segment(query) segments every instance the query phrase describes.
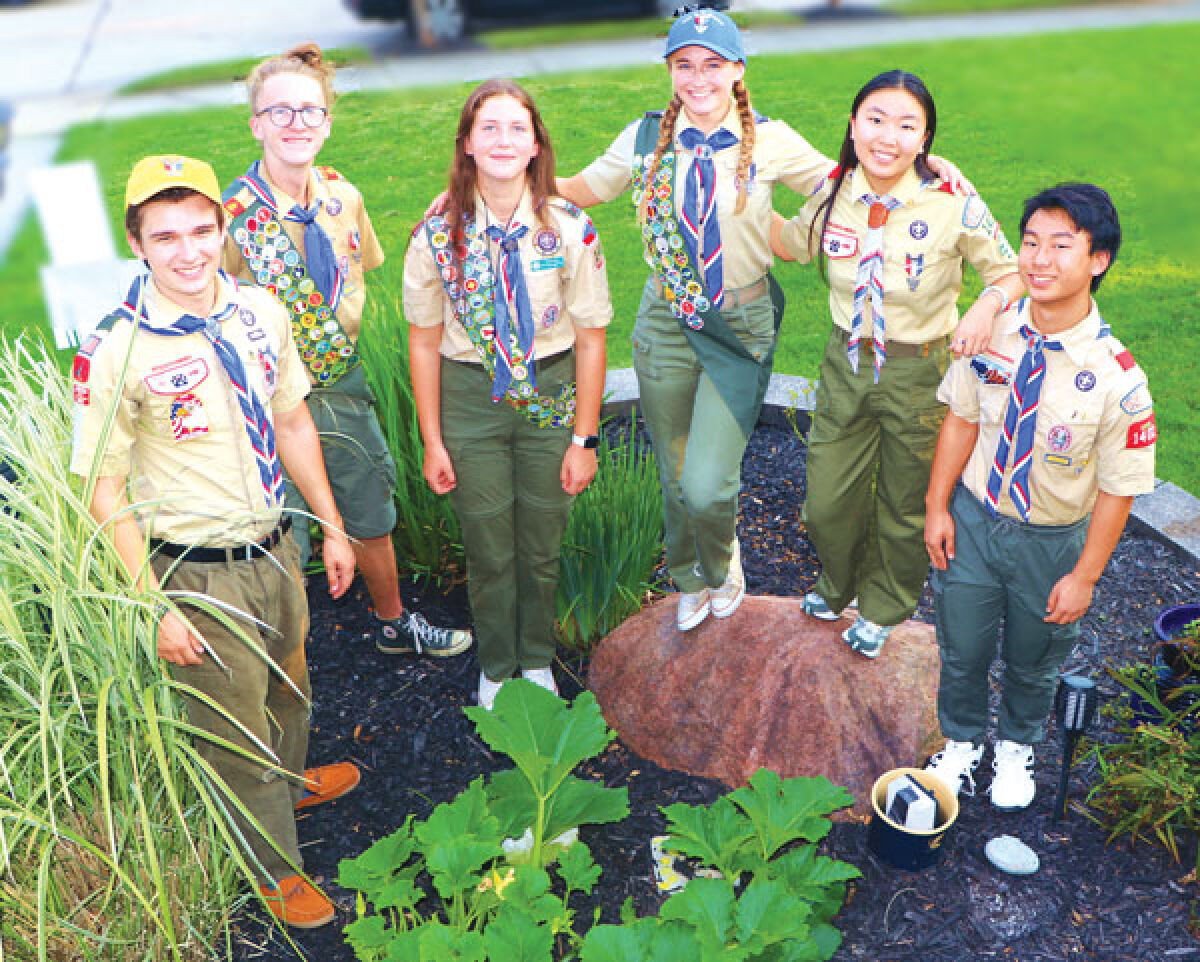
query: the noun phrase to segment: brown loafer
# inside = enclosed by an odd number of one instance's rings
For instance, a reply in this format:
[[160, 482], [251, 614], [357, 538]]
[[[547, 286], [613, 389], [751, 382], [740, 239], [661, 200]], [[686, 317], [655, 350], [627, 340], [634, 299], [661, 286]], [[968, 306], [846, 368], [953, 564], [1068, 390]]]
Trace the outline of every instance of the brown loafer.
[[308, 769], [304, 773], [306, 793], [294, 807], [297, 811], [336, 799], [346, 794], [358, 785], [361, 778], [360, 770], [352, 762], [342, 762]]
[[260, 884], [259, 891], [272, 914], [289, 926], [304, 929], [318, 928], [332, 921], [336, 913], [333, 903], [324, 893], [298, 874], [283, 878], [276, 888]]

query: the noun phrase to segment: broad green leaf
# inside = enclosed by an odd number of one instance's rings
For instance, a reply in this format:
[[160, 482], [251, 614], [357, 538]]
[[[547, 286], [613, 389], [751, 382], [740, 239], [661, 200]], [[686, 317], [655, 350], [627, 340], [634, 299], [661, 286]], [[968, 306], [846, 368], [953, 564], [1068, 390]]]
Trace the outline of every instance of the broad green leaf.
[[380, 915], [372, 915], [357, 919], [344, 927], [342, 934], [360, 959], [373, 959], [380, 955], [394, 938], [394, 933], [388, 928], [386, 919]]
[[434, 921], [419, 928], [420, 962], [487, 962], [482, 935], [473, 931], [463, 931]]
[[524, 679], [514, 679], [502, 687], [490, 712], [477, 707], [464, 710], [491, 749], [507, 754], [530, 782], [536, 795], [545, 798], [561, 780], [583, 760], [601, 753], [616, 735], [607, 728], [592, 693], [584, 691], [569, 706], [559, 697]]
[[700, 958], [702, 947], [697, 938], [694, 929], [689, 925], [677, 922], [664, 922], [654, 928], [650, 945], [649, 958], [658, 962], [662, 960], [695, 960]]
[[427, 868], [442, 899], [450, 899], [455, 893], [475, 886], [479, 880], [478, 872], [485, 865], [502, 854], [498, 821], [488, 813], [482, 778], [478, 778], [453, 801], [437, 806], [426, 822], [416, 825], [415, 834], [425, 853]]
[[401, 911], [415, 907], [426, 894], [415, 884], [414, 878], [396, 877], [383, 886], [372, 900], [377, 910], [394, 909]]
[[373, 890], [391, 878], [411, 857], [415, 847], [411, 834], [412, 818], [411, 814], [399, 829], [374, 843], [357, 857], [343, 860], [339, 865], [338, 883], [345, 888], [363, 892], [374, 902]]
[[488, 962], [550, 962], [552, 956], [553, 934], [549, 926], [536, 917], [513, 906], [505, 905], [488, 925], [483, 937]]
[[536, 819], [537, 799], [529, 782], [523, 773], [515, 768], [493, 773], [486, 787], [489, 812], [496, 817], [502, 835], [506, 838], [519, 838], [527, 828], [531, 827]]
[[622, 925], [629, 926], [634, 924], [638, 918], [634, 905], [632, 896], [626, 896], [621, 905], [619, 915]]
[[845, 789], [834, 785], [823, 776], [793, 778], [783, 781], [776, 772], [760, 768], [751, 778], [749, 784], [731, 793], [728, 797], [744, 811], [753, 824], [766, 858], [771, 858], [783, 846], [797, 839], [815, 842], [825, 837], [831, 826], [827, 814], [853, 804], [854, 799]]
[[544, 869], [528, 865], [520, 865], [513, 868], [513, 881], [503, 888], [500, 894], [504, 902], [522, 911], [539, 922], [548, 922], [562, 914], [564, 910], [563, 902], [550, 891], [550, 877]]
[[557, 864], [557, 873], [562, 880], [568, 891], [579, 891], [585, 894], [590, 894], [601, 875], [601, 870], [595, 862], [587, 845], [582, 842], [575, 842], [559, 858]]
[[807, 918], [809, 914], [809, 907], [799, 899], [789, 893], [783, 884], [777, 881], [754, 879], [739, 898], [735, 918], [737, 940], [745, 945], [756, 941], [760, 947], [790, 939], [807, 939], [808, 933]]
[[660, 908], [660, 918], [664, 920], [677, 920], [689, 924], [695, 929], [702, 944], [713, 945], [726, 944], [733, 922], [735, 902], [732, 886], [727, 879], [715, 879], [697, 878], [690, 881], [682, 891], [670, 897]]
[[388, 946], [384, 962], [422, 962], [425, 958], [422, 952], [421, 939], [425, 927], [414, 929], [394, 932], [394, 938]]
[[611, 788], [597, 782], [587, 781], [568, 775], [546, 804], [546, 823], [544, 834], [547, 839], [552, 839], [569, 830], [583, 825], [608, 823], [620, 821], [629, 815], [628, 792], [627, 787]]
[[679, 802], [661, 809], [668, 818], [667, 827], [670, 837], [664, 847], [668, 850], [698, 859], [729, 877], [735, 876], [738, 869], [738, 854], [753, 835], [753, 828], [744, 814], [723, 795], [710, 806], [690, 806]]
[[841, 932], [836, 928], [828, 923], [822, 922], [813, 926], [810, 933], [810, 939], [816, 945], [818, 952], [815, 958], [821, 962], [831, 959], [841, 944], [843, 937]]
[[[596, 925], [589, 930], [582, 943], [580, 955], [581, 962], [658, 962], [659, 957], [647, 953], [648, 939], [654, 932], [654, 923], [652, 919], [642, 919], [633, 924], [613, 925]], [[664, 962], [667, 957], [661, 957]]]
[[839, 912], [845, 899], [846, 881], [862, 876], [859, 870], [850, 864], [818, 855], [814, 846], [802, 845], [790, 850], [770, 864], [773, 877], [780, 879], [793, 894], [811, 904], [813, 921], [829, 921]]

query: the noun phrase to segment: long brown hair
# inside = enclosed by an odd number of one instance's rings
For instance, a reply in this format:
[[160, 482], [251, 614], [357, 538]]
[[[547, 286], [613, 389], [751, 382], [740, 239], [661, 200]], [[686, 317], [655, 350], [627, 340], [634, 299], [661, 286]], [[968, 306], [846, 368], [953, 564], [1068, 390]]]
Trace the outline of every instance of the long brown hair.
[[326, 108], [331, 110], [335, 97], [333, 88], [334, 66], [324, 59], [321, 49], [316, 43], [306, 43], [294, 47], [283, 53], [260, 62], [245, 79], [252, 113], [258, 110], [258, 97], [267, 79], [278, 74], [293, 73], [310, 77], [318, 82], [324, 95]]
[[[756, 119], [750, 103], [748, 91], [743, 78], [734, 82], [732, 92], [742, 129], [737, 170], [737, 198], [734, 215], [744, 212], [749, 186], [749, 175], [756, 138]], [[678, 95], [673, 95], [660, 122], [659, 133], [652, 159], [644, 184], [652, 183], [661, 161], [662, 156], [671, 145], [678, 116], [683, 104]], [[646, 218], [646, 207], [650, 199], [650, 192], [646, 190], [638, 209], [638, 219], [643, 223]]]
[[466, 151], [466, 143], [478, 113], [486, 101], [497, 96], [510, 96], [528, 110], [536, 142], [539, 148], [537, 155], [530, 160], [526, 174], [535, 215], [542, 226], [549, 226], [547, 203], [555, 191], [555, 160], [551, 141], [532, 97], [519, 85], [507, 78], [494, 78], [481, 83], [468, 97], [463, 106], [456, 134], [454, 153], [449, 173], [445, 215], [456, 250], [464, 241], [465, 219], [473, 215], [477, 176], [475, 161]]

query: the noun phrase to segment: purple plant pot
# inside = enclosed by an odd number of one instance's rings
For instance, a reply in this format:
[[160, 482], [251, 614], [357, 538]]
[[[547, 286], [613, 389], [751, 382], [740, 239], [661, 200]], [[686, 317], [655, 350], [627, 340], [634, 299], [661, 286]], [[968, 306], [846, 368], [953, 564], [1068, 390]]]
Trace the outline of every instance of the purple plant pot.
[[1158, 640], [1162, 642], [1170, 642], [1190, 623], [1200, 619], [1200, 603], [1186, 603], [1164, 608], [1155, 619], [1153, 630]]

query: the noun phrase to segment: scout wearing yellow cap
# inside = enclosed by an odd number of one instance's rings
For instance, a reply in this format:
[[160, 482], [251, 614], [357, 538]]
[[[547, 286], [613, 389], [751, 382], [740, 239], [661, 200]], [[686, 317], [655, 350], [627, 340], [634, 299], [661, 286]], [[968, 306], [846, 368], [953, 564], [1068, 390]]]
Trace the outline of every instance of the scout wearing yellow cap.
[[221, 193], [218, 181], [212, 168], [207, 162], [180, 155], [150, 155], [137, 162], [130, 173], [126, 188], [125, 203], [127, 208], [142, 204], [163, 191], [174, 188], [190, 189], [221, 205]]

